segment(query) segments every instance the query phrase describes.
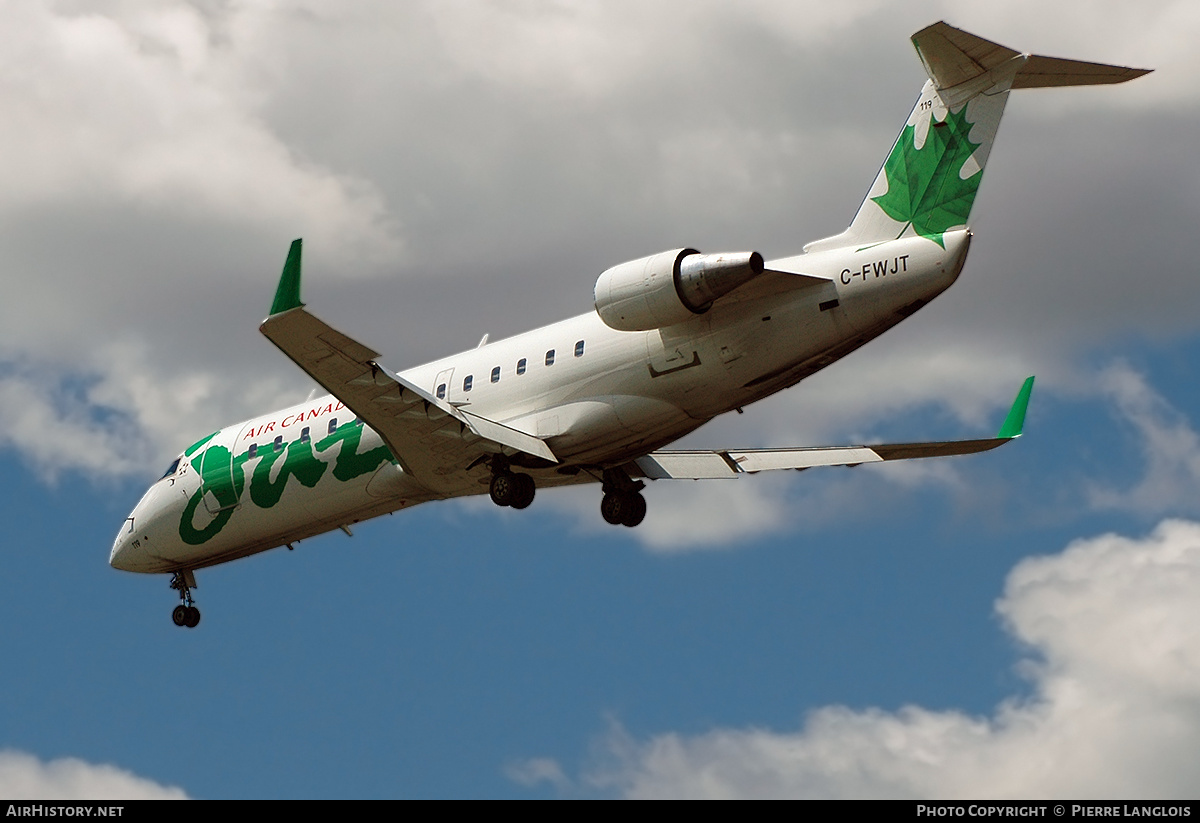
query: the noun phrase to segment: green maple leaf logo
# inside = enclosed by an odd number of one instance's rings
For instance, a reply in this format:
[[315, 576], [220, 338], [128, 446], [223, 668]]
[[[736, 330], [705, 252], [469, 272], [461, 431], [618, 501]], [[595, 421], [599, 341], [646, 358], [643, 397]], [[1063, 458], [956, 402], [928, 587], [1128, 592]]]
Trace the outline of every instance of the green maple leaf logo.
[[943, 235], [948, 228], [966, 224], [982, 175], [982, 168], [964, 180], [959, 177], [964, 164], [981, 143], [971, 143], [969, 133], [973, 124], [966, 120], [966, 106], [957, 114], [949, 113], [943, 122], [931, 120], [924, 146], [919, 151], [915, 145], [915, 128], [912, 124], [905, 127], [884, 166], [888, 184], [888, 192], [873, 199], [890, 218], [906, 224], [900, 234], [911, 225], [916, 233], [933, 240], [944, 248]]

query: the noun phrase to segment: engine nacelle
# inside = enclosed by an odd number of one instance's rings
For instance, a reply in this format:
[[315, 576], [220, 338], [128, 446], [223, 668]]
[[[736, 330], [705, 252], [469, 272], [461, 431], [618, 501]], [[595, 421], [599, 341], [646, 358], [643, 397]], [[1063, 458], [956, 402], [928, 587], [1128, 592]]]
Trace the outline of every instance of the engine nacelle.
[[765, 263], [759, 252], [749, 252], [703, 255], [693, 249], [686, 248], [665, 252], [614, 266], [601, 274], [595, 285], [595, 307], [602, 320], [611, 328], [623, 331], [645, 331], [677, 324], [707, 311], [713, 302], [763, 272]]

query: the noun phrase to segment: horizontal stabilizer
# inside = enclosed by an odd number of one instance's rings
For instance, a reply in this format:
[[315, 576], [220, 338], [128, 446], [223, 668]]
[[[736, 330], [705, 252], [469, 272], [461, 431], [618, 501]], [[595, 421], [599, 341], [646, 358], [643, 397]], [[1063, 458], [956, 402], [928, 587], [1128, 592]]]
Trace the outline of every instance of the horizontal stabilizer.
[[947, 105], [953, 106], [983, 91], [1004, 76], [1012, 77], [1011, 88], [1016, 89], [1121, 83], [1144, 76], [1149, 70], [1022, 53], [939, 21], [914, 34], [912, 41], [928, 74]]
[[1014, 89], [1091, 85], [1122, 83], [1151, 73], [1151, 69], [1138, 69], [1106, 64], [1095, 63], [1036, 55], [1031, 55], [1017, 74], [1012, 86]]

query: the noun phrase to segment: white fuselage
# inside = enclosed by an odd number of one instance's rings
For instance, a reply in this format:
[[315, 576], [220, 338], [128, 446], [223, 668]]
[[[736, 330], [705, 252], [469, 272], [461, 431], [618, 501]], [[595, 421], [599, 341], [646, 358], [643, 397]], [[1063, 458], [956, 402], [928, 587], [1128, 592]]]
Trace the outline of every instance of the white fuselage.
[[[557, 465], [530, 464], [526, 469], [540, 487], [595, 481], [603, 469], [624, 464], [671, 442], [716, 416], [784, 389], [840, 358], [916, 311], [955, 281], [965, 258], [970, 234], [964, 230], [945, 234], [945, 248], [925, 237], [911, 237], [865, 248], [823, 251], [772, 262], [765, 273], [715, 302], [709, 311], [667, 328], [633, 332], [611, 330], [594, 311], [402, 372], [403, 378], [452, 404], [546, 441], [560, 461]], [[425, 501], [487, 492], [488, 470], [482, 465], [469, 480], [409, 476], [376, 434], [333, 397], [328, 396], [224, 428], [185, 452], [176, 469], [151, 486], [125, 523], [109, 556], [113, 567], [136, 572], [166, 572], [200, 568], [286, 544]], [[819, 285], [783, 272], [799, 272], [828, 281]], [[436, 437], [427, 451], [438, 454]]]

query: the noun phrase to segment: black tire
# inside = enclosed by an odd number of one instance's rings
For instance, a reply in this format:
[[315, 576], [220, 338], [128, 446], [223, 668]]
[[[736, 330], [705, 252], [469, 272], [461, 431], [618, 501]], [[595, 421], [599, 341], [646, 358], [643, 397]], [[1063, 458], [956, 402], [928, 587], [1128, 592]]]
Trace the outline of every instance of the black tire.
[[491, 481], [489, 490], [492, 501], [497, 505], [502, 507], [511, 506], [516, 497], [518, 484], [514, 475], [507, 473], [499, 473], [494, 475]]
[[188, 615], [188, 607], [179, 604], [172, 612], [172, 619], [175, 625], [182, 627], [187, 625]]
[[603, 496], [601, 504], [601, 513], [604, 520], [608, 523], [614, 525], [620, 525], [625, 511], [628, 507], [625, 496], [614, 492], [609, 492]]
[[512, 501], [510, 504], [512, 508], [520, 510], [529, 507], [534, 499], [536, 491], [536, 484], [531, 476], [524, 474], [514, 474], [513, 478], [516, 488], [516, 492]]
[[188, 628], [194, 628], [200, 623], [200, 612], [195, 606], [187, 608], [187, 616], [185, 624]]
[[635, 527], [643, 521], [647, 512], [647, 505], [644, 497], [639, 493], [634, 493], [627, 496], [626, 505], [622, 513], [621, 524], [630, 528]]

